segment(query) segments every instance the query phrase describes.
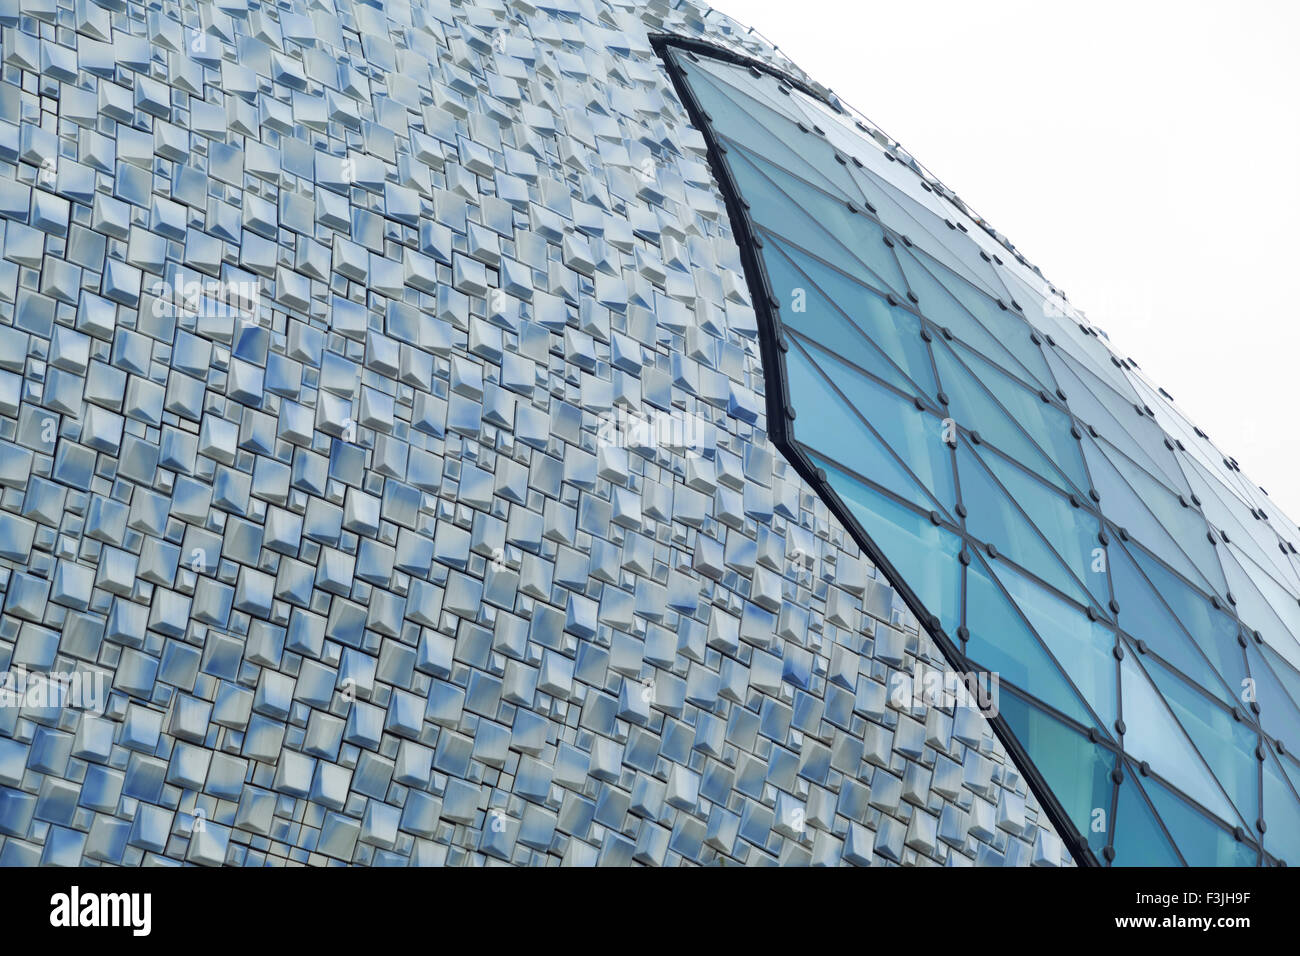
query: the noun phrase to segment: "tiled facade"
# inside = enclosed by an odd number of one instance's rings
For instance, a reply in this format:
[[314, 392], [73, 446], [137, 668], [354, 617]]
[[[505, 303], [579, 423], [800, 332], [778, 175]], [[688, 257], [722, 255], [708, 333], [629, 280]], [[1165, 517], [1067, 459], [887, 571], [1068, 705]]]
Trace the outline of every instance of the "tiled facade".
[[[681, 2], [452, 2], [13, 0], [0, 4], [4, 66], [0, 90], [0, 667], [12, 677], [0, 716], [0, 864], [265, 864], [1070, 864], [1072, 859], [979, 709], [897, 701], [898, 678], [948, 666], [893, 590], [769, 441], [757, 324], [722, 198], [650, 36], [700, 36], [772, 61], [780, 57], [715, 12]], [[47, 674], [74, 674], [95, 705], [51, 703]], [[638, 429], [628, 415], [654, 416], [658, 431]]]

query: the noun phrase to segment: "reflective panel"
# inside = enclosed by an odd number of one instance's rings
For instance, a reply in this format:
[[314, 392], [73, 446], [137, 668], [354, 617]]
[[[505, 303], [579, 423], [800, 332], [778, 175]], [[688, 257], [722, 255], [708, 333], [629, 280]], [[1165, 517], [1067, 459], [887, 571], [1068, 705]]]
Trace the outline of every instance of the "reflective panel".
[[[719, 180], [739, 194], [764, 277], [748, 276], [780, 353], [766, 356], [768, 388], [787, 397], [795, 415], [773, 433], [786, 453], [819, 469], [818, 484], [869, 551], [882, 557], [919, 618], [951, 638], [952, 664], [996, 671], [1005, 683], [1002, 717], [1029, 757], [1031, 780], [1049, 790], [1086, 845], [1122, 865], [1300, 863], [1300, 845], [1271, 828], [1270, 809], [1293, 831], [1294, 782], [1271, 742], [1300, 740], [1300, 558], [1280, 528], [1294, 529], [1228, 459], [1022, 259], [838, 108], [786, 86], [764, 69], [674, 53], [678, 67], [708, 113], [705, 132], [724, 149]], [[1091, 830], [1093, 809], [1116, 815], [1100, 835]], [[1260, 783], [1259, 746], [1273, 755]]]

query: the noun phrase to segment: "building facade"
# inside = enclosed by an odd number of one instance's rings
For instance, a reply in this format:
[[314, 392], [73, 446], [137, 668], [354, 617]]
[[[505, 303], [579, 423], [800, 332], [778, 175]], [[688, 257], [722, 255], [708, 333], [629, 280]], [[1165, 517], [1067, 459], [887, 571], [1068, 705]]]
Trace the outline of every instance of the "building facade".
[[179, 2], [19, 0], [0, 14], [0, 490], [0, 863], [82, 865], [977, 865], [1263, 864], [1295, 859], [1296, 817], [1297, 564], [1284, 517], [1010, 247], [904, 151], [757, 37], [708, 7], [685, 2]]

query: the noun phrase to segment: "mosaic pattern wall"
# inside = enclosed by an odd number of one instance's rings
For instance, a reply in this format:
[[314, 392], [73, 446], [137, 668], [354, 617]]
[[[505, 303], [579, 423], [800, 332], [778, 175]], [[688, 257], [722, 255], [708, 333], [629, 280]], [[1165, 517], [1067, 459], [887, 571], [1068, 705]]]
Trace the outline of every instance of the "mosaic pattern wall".
[[781, 364], [797, 445], [945, 634], [955, 640], [971, 667], [1001, 674], [1001, 712], [1097, 857], [1120, 864], [1248, 865], [1300, 859], [1300, 767], [1289, 749], [1300, 737], [1300, 566], [1292, 523], [1150, 383], [1036, 273], [851, 117], [765, 71], [704, 56], [672, 53], [720, 146], [730, 180], [744, 200], [785, 342]]
[[701, 135], [692, 128], [647, 37], [660, 31], [694, 35], [780, 59], [718, 15], [685, 3], [483, 2], [12, 0], [0, 6], [0, 597], [0, 864], [105, 864], [1070, 864], [1071, 857], [978, 708], [890, 692], [948, 666], [880, 574], [768, 440], [755, 313]]

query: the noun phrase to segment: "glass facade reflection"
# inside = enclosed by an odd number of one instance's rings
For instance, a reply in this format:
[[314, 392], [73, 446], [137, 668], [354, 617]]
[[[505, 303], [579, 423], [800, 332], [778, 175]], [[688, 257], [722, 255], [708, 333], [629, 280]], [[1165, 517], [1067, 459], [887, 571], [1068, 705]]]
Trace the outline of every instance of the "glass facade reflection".
[[1041, 276], [899, 152], [884, 145], [854, 118], [766, 69], [674, 48], [668, 54], [723, 165], [718, 178], [740, 198], [763, 275], [779, 361], [768, 360], [768, 386], [794, 414], [782, 440], [895, 574], [896, 582], [961, 664], [1001, 675], [1000, 718], [1096, 858], [1118, 865], [1249, 865], [1300, 861], [1300, 767], [1290, 750], [1300, 738], [1300, 570], [1289, 521], [1130, 361], [1119, 357]]

